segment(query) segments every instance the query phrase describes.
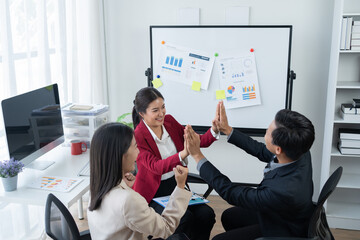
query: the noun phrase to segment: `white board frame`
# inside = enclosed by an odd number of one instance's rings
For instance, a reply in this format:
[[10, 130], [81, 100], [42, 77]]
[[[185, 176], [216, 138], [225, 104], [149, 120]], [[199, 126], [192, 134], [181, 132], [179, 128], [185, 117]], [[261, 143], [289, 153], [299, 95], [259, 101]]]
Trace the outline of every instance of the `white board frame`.
[[[153, 72], [156, 63], [158, 65], [159, 51], [162, 41], [169, 42], [192, 49], [195, 49], [212, 53], [218, 53], [220, 57], [230, 56], [234, 53], [243, 51], [247, 49], [254, 49], [255, 53], [261, 97], [262, 104], [245, 108], [229, 109], [227, 113], [230, 125], [252, 135], [260, 136], [264, 134], [269, 124], [274, 118], [277, 111], [284, 108], [291, 108], [291, 89], [290, 72], [292, 25], [259, 26], [150, 26], [150, 42], [151, 74], [147, 85], [152, 86], [151, 82], [159, 73]], [[193, 91], [186, 85], [163, 80], [163, 86], [157, 89], [164, 95], [167, 112], [172, 115], [183, 125], [190, 124], [198, 131], [202, 132], [208, 129], [214, 116], [217, 102], [214, 91], [218, 89], [219, 76], [215, 62], [208, 90], [199, 92]]]

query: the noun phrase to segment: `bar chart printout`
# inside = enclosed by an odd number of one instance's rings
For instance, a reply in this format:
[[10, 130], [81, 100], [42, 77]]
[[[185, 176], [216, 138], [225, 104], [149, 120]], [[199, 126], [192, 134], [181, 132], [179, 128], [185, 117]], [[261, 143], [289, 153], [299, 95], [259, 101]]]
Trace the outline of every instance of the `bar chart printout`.
[[220, 74], [220, 83], [221, 89], [224, 89], [226, 94], [226, 99], [224, 100], [224, 104], [227, 109], [235, 108], [252, 106], [261, 104], [259, 86], [256, 66], [255, 57], [254, 53], [248, 53], [236, 56], [219, 59], [218, 67]]
[[75, 186], [79, 184], [82, 180], [81, 178], [71, 178], [52, 176], [44, 176], [42, 177], [37, 179], [30, 183], [29, 183], [28, 187], [33, 188], [45, 190], [55, 191], [62, 192], [68, 192], [72, 190]]
[[214, 57], [210, 57], [210, 54], [202, 52], [198, 50], [194, 50], [168, 43], [160, 48], [158, 68], [154, 70], [155, 75], [160, 75], [163, 81], [164, 82], [168, 81], [172, 81], [184, 84], [191, 86], [194, 81], [201, 83], [201, 89], [207, 90], [210, 79], [212, 69], [214, 62]]

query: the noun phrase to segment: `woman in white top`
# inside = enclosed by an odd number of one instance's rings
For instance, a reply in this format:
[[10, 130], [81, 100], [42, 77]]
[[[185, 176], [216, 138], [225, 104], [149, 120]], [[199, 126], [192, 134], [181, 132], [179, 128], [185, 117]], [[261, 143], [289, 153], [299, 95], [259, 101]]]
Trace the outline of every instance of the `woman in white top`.
[[157, 214], [148, 204], [146, 200], [139, 194], [132, 189], [135, 178], [130, 172], [135, 169], [135, 161], [139, 153], [133, 133], [132, 129], [120, 123], [110, 123], [102, 126], [95, 132], [91, 142], [90, 157], [90, 200], [89, 207], [87, 212], [88, 216], [89, 227], [92, 239], [122, 239], [126, 240], [145, 239], [151, 234], [154, 238], [166, 238], [174, 232], [178, 225], [181, 218], [185, 212], [191, 196], [190, 192], [184, 189], [187, 176], [188, 170], [180, 165], [173, 169], [175, 175], [177, 186], [174, 190], [166, 207], [161, 215]]

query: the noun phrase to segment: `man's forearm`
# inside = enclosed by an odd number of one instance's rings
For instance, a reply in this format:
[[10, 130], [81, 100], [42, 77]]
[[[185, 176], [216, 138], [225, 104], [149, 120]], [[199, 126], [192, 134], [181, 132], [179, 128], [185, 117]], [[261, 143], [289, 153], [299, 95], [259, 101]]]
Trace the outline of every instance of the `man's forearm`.
[[200, 152], [192, 155], [191, 155], [194, 159], [196, 163], [199, 163], [200, 160], [206, 157]]

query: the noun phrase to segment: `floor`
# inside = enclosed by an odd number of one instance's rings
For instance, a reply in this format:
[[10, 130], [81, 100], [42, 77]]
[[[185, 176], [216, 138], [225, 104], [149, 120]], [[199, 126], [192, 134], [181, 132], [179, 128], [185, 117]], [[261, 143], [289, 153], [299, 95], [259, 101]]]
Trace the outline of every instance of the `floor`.
[[[216, 216], [216, 222], [213, 229], [211, 233], [211, 238], [216, 235], [224, 231], [224, 230], [221, 224], [221, 219], [220, 221], [222, 211], [227, 208], [231, 206], [226, 202], [218, 196], [212, 196], [212, 195], [208, 197], [208, 199], [210, 201], [209, 205], [214, 209]], [[351, 240], [360, 239], [360, 231], [351, 230], [337, 229], [332, 229], [332, 232], [336, 240]], [[77, 204], [74, 204], [70, 209], [70, 211], [74, 217], [78, 226], [80, 231], [88, 229], [86, 212], [84, 209], [84, 220], [78, 220], [76, 216], [77, 216]], [[87, 202], [84, 201], [84, 206], [87, 206]]]

